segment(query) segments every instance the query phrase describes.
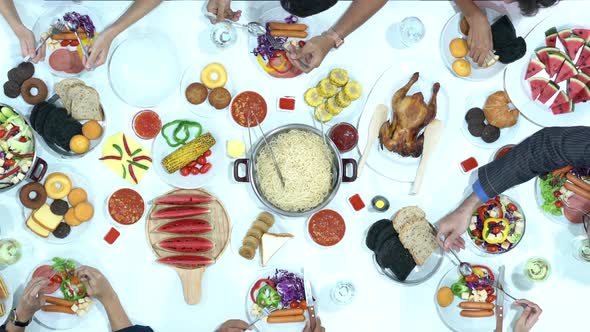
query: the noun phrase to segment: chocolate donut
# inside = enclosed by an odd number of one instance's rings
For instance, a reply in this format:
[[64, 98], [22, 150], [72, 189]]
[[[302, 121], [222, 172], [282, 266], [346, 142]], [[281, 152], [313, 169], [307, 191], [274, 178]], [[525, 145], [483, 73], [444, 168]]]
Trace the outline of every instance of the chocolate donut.
[[[35, 78], [31, 78], [24, 81], [21, 87], [20, 92], [24, 101], [32, 105], [35, 105], [40, 103], [46, 99], [48, 94], [48, 90], [46, 84], [42, 80]], [[38, 90], [36, 95], [32, 95], [31, 91], [34, 87]]]
[[20, 88], [18, 83], [13, 81], [8, 81], [3, 86], [5, 95], [10, 98], [15, 98], [19, 96], [20, 94]]
[[[32, 182], [22, 187], [19, 194], [19, 198], [21, 202], [26, 208], [33, 209], [37, 209], [44, 205], [47, 200], [47, 194], [44, 188], [40, 183], [36, 182]], [[31, 193], [35, 193], [35, 197], [31, 199]]]
[[51, 203], [50, 208], [51, 212], [56, 215], [63, 216], [65, 215], [69, 208], [69, 206], [67, 202], [63, 200], [60, 199], [56, 199]]

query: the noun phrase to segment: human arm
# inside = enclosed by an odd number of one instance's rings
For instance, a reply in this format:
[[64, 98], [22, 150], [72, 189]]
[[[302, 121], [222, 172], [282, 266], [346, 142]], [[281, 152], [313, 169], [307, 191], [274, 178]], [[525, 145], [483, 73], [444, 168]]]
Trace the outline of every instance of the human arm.
[[240, 10], [234, 12], [231, 8], [231, 0], [209, 0], [206, 7], [208, 12], [216, 15], [217, 19], [211, 19], [211, 23], [216, 23], [224, 20], [225, 19], [229, 19], [233, 21], [238, 21], [241, 16], [242, 11]]
[[310, 329], [310, 324], [309, 320], [307, 321], [305, 326], [303, 332], [325, 332], [326, 330], [321, 324], [321, 319], [318, 317], [316, 317], [315, 320], [316, 322], [315, 327], [313, 331]]
[[104, 64], [108, 56], [108, 54], [112, 41], [122, 32], [130, 26], [142, 18], [161, 3], [162, 0], [145, 0], [141, 1], [134, 1], [133, 3], [120, 18], [99, 34], [90, 48], [91, 50], [90, 56], [85, 61], [84, 65], [88, 69]]
[[467, 38], [467, 42], [469, 47], [469, 56], [480, 66], [484, 66], [486, 59], [493, 47], [492, 33], [490, 24], [484, 12], [475, 4], [473, 0], [455, 0], [455, 2], [467, 20], [470, 27]]
[[523, 312], [517, 321], [514, 328], [514, 332], [529, 332], [538, 320], [543, 310], [536, 304], [530, 301], [523, 299], [514, 302], [513, 305], [516, 306], [523, 306], [524, 308]]
[[[287, 54], [294, 66], [304, 72], [309, 72], [320, 65], [327, 54], [332, 48], [336, 47], [335, 40], [325, 33], [321, 35], [313, 37], [301, 48], [291, 47]], [[329, 30], [337, 35], [339, 38], [344, 39], [367, 21], [386, 4], [387, 0], [353, 0], [349, 7], [336, 23]], [[305, 65], [300, 64], [301, 60]]]
[[[16, 308], [16, 315], [19, 322], [30, 322], [33, 316], [45, 303], [44, 289], [48, 285], [49, 281], [47, 278], [36, 278], [31, 280], [25, 288], [22, 295], [21, 299]], [[25, 328], [15, 326], [9, 321], [6, 326], [6, 332], [21, 332], [25, 331]]]
[[249, 324], [241, 320], [229, 320], [225, 322], [215, 331], [218, 332], [242, 332], [248, 330], [250, 330]]
[[36, 42], [34, 34], [22, 23], [12, 0], [4, 0], [0, 2], [0, 13], [4, 18], [19, 40], [21, 48], [21, 54], [23, 57], [30, 56], [32, 62], [36, 63], [45, 57], [45, 48], [41, 47], [37, 53], [36, 50]]

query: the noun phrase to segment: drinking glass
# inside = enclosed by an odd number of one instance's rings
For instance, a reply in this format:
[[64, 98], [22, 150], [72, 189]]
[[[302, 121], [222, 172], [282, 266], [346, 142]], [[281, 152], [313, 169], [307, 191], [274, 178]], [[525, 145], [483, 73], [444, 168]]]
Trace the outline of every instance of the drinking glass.
[[425, 32], [425, 27], [419, 18], [415, 17], [408, 17], [403, 19], [400, 25], [400, 29], [401, 39], [402, 43], [407, 47], [411, 46], [415, 44], [421, 40], [424, 36]]
[[11, 239], [0, 239], [0, 267], [2, 267], [15, 264], [19, 261], [22, 255], [22, 249], [20, 244], [17, 240]]
[[355, 295], [355, 288], [353, 283], [348, 281], [338, 281], [333, 287], [330, 294], [332, 300], [335, 304], [344, 305], [351, 303]]
[[237, 38], [237, 34], [235, 28], [230, 23], [226, 22], [219, 22], [212, 25], [211, 35], [211, 39], [216, 46], [220, 48], [225, 48], [231, 46], [236, 42]]

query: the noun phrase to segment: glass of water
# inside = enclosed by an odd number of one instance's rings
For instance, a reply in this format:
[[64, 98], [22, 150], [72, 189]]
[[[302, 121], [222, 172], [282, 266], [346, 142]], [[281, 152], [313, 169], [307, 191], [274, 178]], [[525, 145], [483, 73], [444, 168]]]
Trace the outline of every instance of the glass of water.
[[233, 25], [227, 22], [222, 21], [222, 22], [215, 23], [212, 27], [211, 34], [211, 39], [216, 46], [220, 48], [224, 48], [229, 47], [235, 44], [237, 40], [237, 34], [236, 30]]
[[17, 240], [11, 239], [0, 239], [0, 267], [16, 264], [20, 259], [22, 255], [22, 249], [20, 244]]
[[407, 47], [411, 46], [415, 44], [421, 40], [424, 36], [425, 32], [425, 27], [419, 18], [415, 17], [406, 17], [400, 24], [400, 28], [401, 40], [403, 44]]
[[345, 305], [351, 303], [355, 295], [355, 288], [353, 283], [348, 281], [338, 281], [333, 287], [330, 294], [332, 301], [336, 304], [341, 305]]

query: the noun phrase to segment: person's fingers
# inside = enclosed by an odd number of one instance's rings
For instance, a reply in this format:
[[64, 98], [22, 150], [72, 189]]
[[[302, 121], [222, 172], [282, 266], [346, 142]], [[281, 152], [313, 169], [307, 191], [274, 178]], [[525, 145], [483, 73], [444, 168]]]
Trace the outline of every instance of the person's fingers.
[[307, 320], [304, 328], [302, 332], [310, 332], [310, 325], [309, 320]]
[[530, 328], [535, 325], [539, 318], [542, 312], [542, 311], [539, 307], [539, 310], [536, 310], [533, 308], [531, 313], [526, 320], [526, 321], [525, 325], [529, 328]]
[[456, 241], [457, 245], [462, 249], [465, 249], [465, 240], [460, 236], [459, 236]]
[[458, 236], [454, 233], [456, 232], [450, 232], [447, 236], [444, 242], [444, 246], [443, 249], [444, 249], [448, 252], [449, 249], [454, 245], [456, 241]]
[[84, 65], [86, 69], [88, 69], [94, 66], [97, 61], [97, 59], [99, 55], [101, 52], [100, 50], [94, 50], [94, 51], [90, 53], [89, 57], [84, 61]]
[[239, 331], [244, 330], [249, 328], [249, 324], [241, 320], [230, 320], [231, 324], [228, 325], [232, 328], [240, 329], [241, 330]]
[[216, 11], [217, 18], [215, 22], [215, 23], [223, 21], [226, 10], [226, 5], [225, 1], [218, 1], [217, 12]]
[[439, 247], [444, 248], [444, 243], [442, 239], [444, 239], [445, 235], [441, 230], [441, 228], [439, 228], [439, 230], [437, 234], [436, 235], [435, 239], [439, 246]]
[[106, 61], [107, 56], [108, 52], [109, 51], [103, 50], [102, 50], [98, 53], [100, 53], [97, 57], [97, 59], [94, 65], [94, 67], [97, 67], [103, 65]]
[[321, 325], [321, 320], [319, 316], [317, 317], [316, 318], [316, 330], [318, 330], [318, 332], [323, 330], [323, 327]]

